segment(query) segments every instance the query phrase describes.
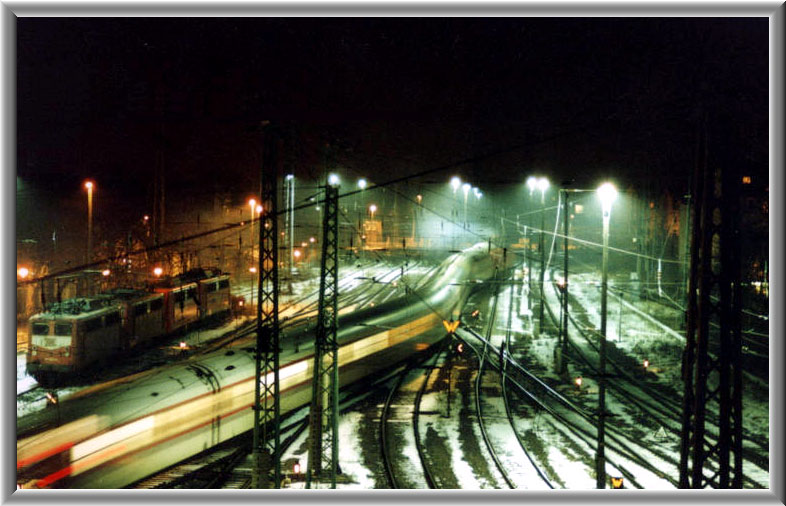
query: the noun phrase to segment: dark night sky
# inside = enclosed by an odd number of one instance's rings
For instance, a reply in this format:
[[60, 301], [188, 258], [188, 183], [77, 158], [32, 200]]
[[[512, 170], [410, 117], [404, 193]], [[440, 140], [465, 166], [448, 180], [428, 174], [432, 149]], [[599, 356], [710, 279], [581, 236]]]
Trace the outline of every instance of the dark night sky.
[[535, 168], [557, 179], [571, 177], [590, 184], [607, 175], [623, 183], [670, 184], [675, 192], [686, 192], [695, 148], [696, 117], [705, 110], [729, 156], [752, 172], [767, 178], [767, 18], [492, 18], [269, 18], [18, 18], [18, 176], [36, 184], [74, 190], [71, 198], [80, 199], [79, 182], [87, 176], [100, 180], [101, 187], [124, 199], [126, 205], [150, 205], [150, 180], [158, 151], [163, 154], [169, 185], [194, 193], [224, 186], [243, 190], [257, 179], [259, 136], [252, 127], [263, 118], [286, 124], [293, 133], [292, 162], [299, 179], [317, 175], [325, 141], [336, 146], [336, 162], [357, 174], [373, 174], [378, 181], [498, 150], [506, 151], [461, 168], [464, 174], [488, 181], [520, 181]]

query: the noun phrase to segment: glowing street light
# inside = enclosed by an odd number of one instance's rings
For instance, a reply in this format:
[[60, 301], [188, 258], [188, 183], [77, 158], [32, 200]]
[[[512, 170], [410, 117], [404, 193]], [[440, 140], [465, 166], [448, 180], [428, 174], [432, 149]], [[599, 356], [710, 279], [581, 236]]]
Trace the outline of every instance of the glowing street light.
[[467, 226], [467, 199], [471, 186], [469, 183], [463, 183], [462, 188], [464, 196], [464, 223], [465, 229]]
[[331, 173], [328, 177], [328, 184], [331, 186], [338, 186], [340, 182], [340, 179], [338, 175], [334, 173]]
[[24, 279], [28, 276], [30, 272], [28, 268], [24, 267], [20, 267], [17, 272], [19, 278]]
[[605, 488], [606, 477], [605, 466], [605, 383], [606, 353], [607, 288], [608, 266], [608, 247], [610, 214], [612, 205], [617, 196], [617, 191], [611, 183], [605, 183], [596, 190], [602, 206], [603, 229], [601, 308], [601, 321], [599, 355], [599, 390], [598, 399], [599, 403], [596, 466], [597, 488], [601, 489]]
[[369, 207], [370, 215], [371, 213], [371, 217], [372, 221], [374, 219], [374, 215], [378, 208], [377, 207], [375, 204], [371, 204]]
[[[537, 188], [541, 193], [541, 225], [539, 246], [540, 258], [540, 298], [539, 319], [538, 334], [542, 333], [543, 329], [544, 313], [545, 302], [544, 298], [545, 272], [545, 237], [544, 233], [545, 229], [545, 193], [549, 186], [549, 180], [545, 177], [540, 177], [537, 181]], [[530, 180], [534, 180], [534, 178], [528, 178], [528, 187], [530, 184]]]
[[450, 183], [451, 186], [454, 194], [456, 194], [457, 190], [461, 187], [461, 180], [459, 177], [455, 176], [451, 178]]
[[534, 176], [530, 176], [526, 181], [526, 184], [529, 189], [529, 190], [531, 196], [535, 189], [537, 187], [538, 181]]
[[160, 267], [156, 267], [153, 269], [153, 273], [156, 277], [160, 277], [162, 274], [163, 273], [163, 269]]
[[108, 269], [104, 269], [102, 272], [102, 276], [107, 277], [111, 274], [111, 271]]
[[300, 250], [295, 249], [293, 252], [293, 255], [296, 260], [300, 258], [302, 254]]
[[316, 241], [315, 236], [314, 238], [313, 236], [309, 238], [309, 242], [312, 243], [314, 243]]
[[361, 190], [365, 190], [367, 186], [367, 180], [363, 178], [360, 178], [357, 183], [358, 188]]
[[[87, 258], [86, 263], [89, 264], [92, 260], [92, 232], [93, 224], [92, 226], [93, 218], [93, 192], [94, 182], [89, 180], [84, 183], [84, 185], [87, 191], [88, 219], [88, 227], [87, 250]], [[90, 281], [88, 277], [87, 283], [88, 295], [90, 292]]]

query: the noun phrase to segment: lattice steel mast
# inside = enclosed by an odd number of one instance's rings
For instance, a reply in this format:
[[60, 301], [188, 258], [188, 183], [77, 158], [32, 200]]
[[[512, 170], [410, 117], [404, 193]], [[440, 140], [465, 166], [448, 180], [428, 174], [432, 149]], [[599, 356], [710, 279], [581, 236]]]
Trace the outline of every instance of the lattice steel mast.
[[308, 468], [305, 487], [310, 488], [313, 480], [317, 484], [330, 480], [331, 488], [336, 488], [336, 480], [338, 464], [338, 394], [339, 388], [338, 373], [337, 318], [338, 276], [338, 187], [328, 184], [325, 190], [319, 305], [314, 353], [313, 382], [309, 426]]
[[[740, 321], [741, 301], [739, 254], [739, 235], [737, 227], [737, 200], [739, 180], [737, 171], [722, 165], [726, 160], [709, 165], [705, 139], [700, 150], [693, 184], [692, 209], [691, 266], [689, 279], [686, 346], [683, 361], [684, 396], [680, 470], [680, 488], [742, 488], [742, 377]], [[708, 415], [708, 404], [717, 409], [719, 431], [716, 440], [709, 439], [705, 425]], [[719, 332], [711, 335], [710, 322], [718, 323]], [[716, 471], [708, 462], [714, 455], [718, 464]], [[717, 339], [718, 346], [710, 350], [713, 337]]]
[[278, 309], [279, 283], [278, 268], [277, 183], [279, 172], [279, 140], [268, 130], [265, 137], [262, 168], [260, 172], [262, 193], [261, 198], [262, 212], [259, 225], [259, 247], [256, 352], [256, 370], [253, 442], [252, 452], [254, 465], [252, 488], [280, 488], [281, 480], [280, 448], [279, 332]]

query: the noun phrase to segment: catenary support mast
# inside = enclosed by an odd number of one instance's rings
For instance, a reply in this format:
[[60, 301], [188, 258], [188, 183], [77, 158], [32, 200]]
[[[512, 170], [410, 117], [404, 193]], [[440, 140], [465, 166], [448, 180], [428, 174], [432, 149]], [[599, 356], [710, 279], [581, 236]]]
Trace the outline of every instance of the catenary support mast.
[[325, 189], [321, 269], [319, 299], [314, 356], [314, 369], [311, 407], [309, 415], [308, 466], [306, 481], [307, 489], [320, 483], [330, 483], [331, 488], [336, 488], [336, 479], [338, 467], [338, 393], [339, 389], [338, 372], [337, 321], [338, 273], [338, 187], [328, 184]]
[[[708, 158], [705, 126], [693, 183], [692, 212], [691, 262], [689, 279], [686, 346], [683, 358], [683, 378], [685, 383], [680, 468], [680, 488], [742, 488], [742, 378], [740, 318], [741, 302], [739, 255], [739, 235], [736, 222], [739, 179], [733, 163], [723, 156]], [[708, 437], [706, 421], [717, 412], [718, 439]], [[717, 467], [708, 465], [709, 460], [717, 462]], [[717, 332], [710, 324], [717, 323]]]
[[254, 469], [251, 488], [280, 488], [281, 480], [280, 449], [279, 329], [278, 312], [279, 283], [278, 266], [277, 185], [279, 173], [279, 140], [271, 130], [266, 130], [261, 173], [262, 205], [259, 227], [259, 248], [256, 350], [256, 370], [253, 441], [253, 454]]

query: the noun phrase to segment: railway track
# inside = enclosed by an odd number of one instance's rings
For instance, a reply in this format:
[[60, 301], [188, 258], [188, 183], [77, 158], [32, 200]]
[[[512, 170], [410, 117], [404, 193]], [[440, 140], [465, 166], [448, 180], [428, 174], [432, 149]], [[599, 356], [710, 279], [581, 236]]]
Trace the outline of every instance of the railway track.
[[[664, 394], [663, 389], [668, 387], [656, 375], [645, 370], [641, 365], [607, 342], [607, 366], [611, 369], [613, 380], [607, 382], [608, 391], [616, 400], [615, 405], [625, 406], [625, 415], [651, 427], [653, 431], [660, 431], [662, 441], [657, 445], [653, 445], [647, 450], [656, 458], [672, 466], [676, 475], [679, 463], [673, 452], [660, 451], [656, 447], [663, 446], [668, 439], [671, 445], [678, 448], [681, 429], [682, 406], [680, 400], [680, 392], [674, 391], [669, 395]], [[597, 335], [587, 313], [572, 296], [570, 303], [573, 309], [569, 313], [569, 320], [581, 338], [583, 344], [589, 352], [583, 350], [576, 340], [570, 341], [569, 358], [585, 369], [584, 374], [597, 377], [597, 368], [588, 355], [597, 353], [597, 346], [595, 342]], [[749, 448], [743, 448], [744, 458], [754, 465], [767, 470], [767, 458]], [[612, 431], [619, 432], [620, 436], [632, 439], [646, 437], [647, 433], [642, 431], [642, 426], [628, 426], [624, 433], [617, 425]], [[745, 436], [761, 448], [767, 448], [767, 441], [749, 433]], [[746, 486], [766, 489], [765, 485], [746, 476]], [[676, 359], [673, 364], [666, 364], [662, 367], [672, 367], [678, 370], [680, 362]], [[548, 315], [555, 321], [554, 311], [547, 305]], [[556, 297], [559, 301], [559, 292], [553, 284]], [[631, 370], [639, 370], [639, 374], [630, 374]], [[710, 430], [717, 438], [717, 426], [714, 431]], [[623, 423], [619, 419], [617, 424]], [[633, 438], [630, 434], [637, 434]], [[712, 472], [712, 466], [708, 471]]]

